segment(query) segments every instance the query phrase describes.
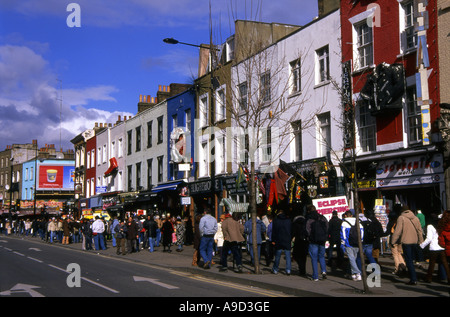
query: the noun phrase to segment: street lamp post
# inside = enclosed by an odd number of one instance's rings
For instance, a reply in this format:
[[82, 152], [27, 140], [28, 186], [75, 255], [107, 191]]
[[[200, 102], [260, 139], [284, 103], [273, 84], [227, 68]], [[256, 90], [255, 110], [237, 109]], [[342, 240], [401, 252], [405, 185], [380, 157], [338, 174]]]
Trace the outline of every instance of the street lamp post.
[[34, 176], [34, 189], [33, 193], [34, 197], [34, 202], [33, 211], [35, 217], [36, 215], [36, 208], [37, 190], [37, 169], [38, 151], [38, 146], [37, 141], [36, 139], [35, 150], [35, 157]]
[[[10, 160], [10, 194], [10, 200], [9, 209], [10, 217], [12, 217], [12, 201], [13, 185], [12, 186], [13, 178], [13, 165], [14, 157], [11, 157]], [[10, 224], [12, 224], [11, 221]]]
[[[213, 56], [212, 51], [220, 51], [212, 45], [212, 39], [209, 46], [199, 45], [189, 43], [181, 42], [173, 38], [166, 38], [162, 40], [167, 44], [181, 44], [200, 48], [204, 48], [209, 50], [210, 67], [210, 86], [209, 84], [210, 92], [210, 123], [212, 124], [213, 120], [214, 108], [214, 73]], [[212, 203], [215, 213], [216, 211], [216, 202], [215, 179], [215, 160], [211, 164], [211, 193]], [[213, 158], [215, 153], [214, 144], [215, 136], [212, 133], [211, 138], [212, 147], [211, 152]]]

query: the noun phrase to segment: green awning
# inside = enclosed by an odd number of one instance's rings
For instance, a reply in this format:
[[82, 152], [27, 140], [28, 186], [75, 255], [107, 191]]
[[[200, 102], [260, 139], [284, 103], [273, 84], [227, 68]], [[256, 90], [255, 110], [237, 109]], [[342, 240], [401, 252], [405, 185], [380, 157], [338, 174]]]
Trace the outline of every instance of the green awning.
[[221, 207], [225, 206], [231, 213], [235, 212], [239, 212], [244, 213], [248, 211], [249, 203], [239, 203], [230, 198], [222, 198], [222, 199], [219, 204], [220, 208]]

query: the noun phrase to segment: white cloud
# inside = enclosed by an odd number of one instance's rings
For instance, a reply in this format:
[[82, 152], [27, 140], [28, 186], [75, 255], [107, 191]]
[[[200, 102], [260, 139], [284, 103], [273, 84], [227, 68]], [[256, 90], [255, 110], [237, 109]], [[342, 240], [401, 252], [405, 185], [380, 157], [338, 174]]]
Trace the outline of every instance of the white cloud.
[[[117, 115], [130, 115], [126, 113], [120, 113], [96, 109], [90, 106], [93, 102], [107, 101], [115, 104], [116, 100], [113, 95], [118, 89], [112, 86], [104, 85], [59, 90], [57, 86], [56, 75], [52, 73], [50, 63], [30, 48], [24, 46], [4, 45], [0, 47], [0, 128], [0, 149], [4, 149], [6, 145], [17, 143], [30, 143], [34, 139], [38, 139], [38, 144], [54, 144], [59, 146], [61, 140], [65, 149], [72, 147], [70, 140], [77, 134], [88, 128], [92, 128], [95, 122], [112, 123], [117, 120]], [[62, 102], [59, 100], [61, 92], [63, 97]]]

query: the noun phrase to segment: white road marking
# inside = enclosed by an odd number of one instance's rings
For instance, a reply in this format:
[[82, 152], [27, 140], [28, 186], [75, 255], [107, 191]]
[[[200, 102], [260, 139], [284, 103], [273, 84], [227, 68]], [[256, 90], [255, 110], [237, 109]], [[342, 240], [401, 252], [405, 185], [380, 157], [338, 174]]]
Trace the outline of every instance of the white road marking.
[[[96, 282], [84, 277], [81, 277], [81, 279], [92, 284], [102, 288], [109, 291], [113, 293], [120, 293], [120, 292], [114, 289], [108, 287], [104, 285], [97, 282]], [[68, 274], [71, 272], [68, 272], [64, 269], [58, 267], [51, 264], [48, 264], [49, 266], [62, 271]]]
[[143, 277], [137, 276], [133, 276], [135, 282], [136, 281], [144, 281], [149, 282], [156, 285], [169, 289], [179, 289], [179, 287], [164, 283], [160, 282], [158, 281], [160, 280]]

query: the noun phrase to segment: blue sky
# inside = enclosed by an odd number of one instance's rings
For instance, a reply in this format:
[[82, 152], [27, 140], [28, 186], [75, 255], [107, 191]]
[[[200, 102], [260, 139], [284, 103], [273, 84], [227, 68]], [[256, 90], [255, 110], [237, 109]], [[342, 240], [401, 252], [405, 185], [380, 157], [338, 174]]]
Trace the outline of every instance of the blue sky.
[[[135, 115], [140, 94], [155, 96], [159, 85], [168, 85], [172, 83], [191, 83], [196, 76], [198, 64], [198, 49], [189, 46], [164, 44], [162, 40], [170, 36], [183, 42], [196, 44], [209, 43], [209, 0], [23, 0], [0, 0], [0, 152], [8, 145], [16, 143], [28, 143], [37, 138], [39, 146], [54, 143], [58, 149], [60, 145], [65, 150], [73, 147], [70, 141], [75, 135], [93, 126], [95, 122], [114, 123], [119, 115]], [[308, 23], [317, 15], [317, 1], [305, 0], [281, 0], [277, 1], [249, 0], [211, 0], [211, 13], [214, 39], [215, 43], [223, 43], [234, 31], [234, 20], [243, 19], [301, 25]], [[66, 20], [73, 11], [67, 11], [67, 6], [71, 3], [79, 4], [81, 27], [69, 27]]]

